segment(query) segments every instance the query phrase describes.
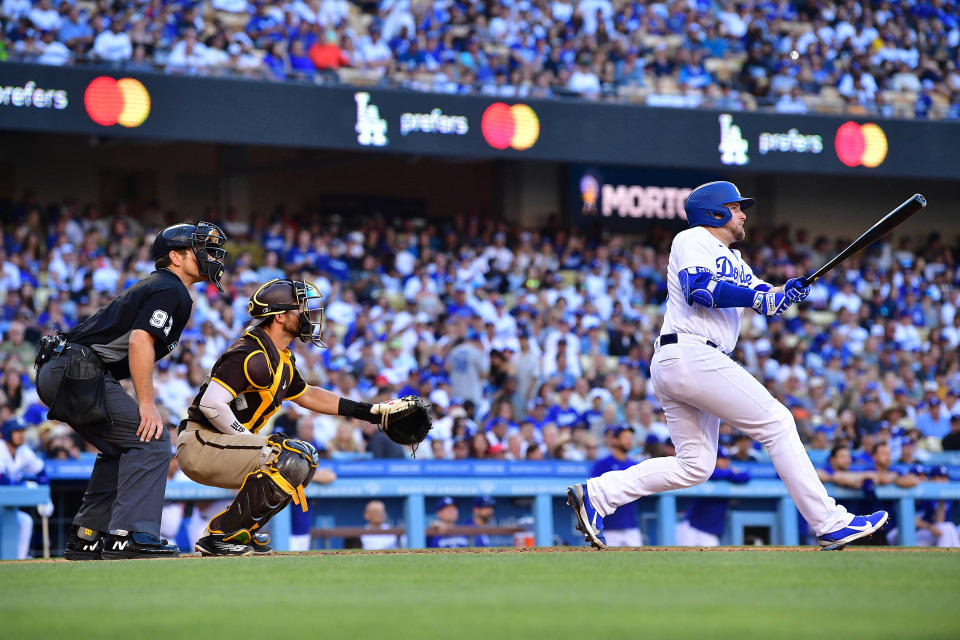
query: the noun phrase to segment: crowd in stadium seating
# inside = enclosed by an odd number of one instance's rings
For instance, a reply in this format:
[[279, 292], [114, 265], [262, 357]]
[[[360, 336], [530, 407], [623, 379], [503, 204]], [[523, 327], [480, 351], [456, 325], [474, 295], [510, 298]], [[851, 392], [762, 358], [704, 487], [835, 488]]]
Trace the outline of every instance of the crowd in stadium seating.
[[335, 0], [168, 2], [161, 1], [100, 3], [69, 0], [3, 0], [1, 56], [55, 65], [96, 62], [134, 70], [163, 69], [170, 73], [217, 75], [230, 73], [275, 80], [291, 79], [398, 86], [445, 93], [477, 93], [508, 98], [574, 96], [682, 107], [707, 106], [731, 109], [774, 108], [780, 112], [836, 111], [887, 116], [960, 118], [960, 35], [957, 0], [872, 1], [832, 0], [666, 0], [658, 2], [615, 0], [433, 0]]
[[[193, 315], [174, 354], [159, 363], [156, 395], [169, 424], [176, 425], [219, 354], [244, 329], [248, 299], [259, 284], [276, 277], [309, 278], [327, 292], [325, 350], [295, 342], [298, 364], [307, 380], [352, 398], [374, 401], [413, 392], [428, 398], [436, 414], [434, 431], [417, 456], [456, 459], [473, 458], [593, 460], [604, 453], [609, 426], [627, 424], [635, 431], [636, 455], [670, 455], [673, 448], [647, 375], [663, 309], [665, 262], [672, 232], [655, 228], [642, 241], [632, 242], [619, 235], [595, 236], [565, 229], [518, 229], [499, 221], [460, 217], [422, 224], [379, 217], [350, 222], [306, 211], [247, 223], [208, 210], [206, 218], [222, 223], [230, 238], [231, 264], [225, 277], [226, 293], [197, 285]], [[743, 335], [733, 356], [755, 374], [791, 411], [808, 447], [825, 451], [840, 443], [869, 454], [877, 443], [888, 443], [894, 462], [921, 463], [934, 451], [960, 449], [960, 294], [956, 247], [933, 234], [920, 243], [881, 244], [816, 284], [808, 300], [778, 319], [745, 312]], [[148, 252], [153, 232], [166, 222], [155, 208], [133, 217], [123, 206], [105, 216], [95, 205], [43, 202], [29, 192], [1, 217], [6, 221], [0, 253], [0, 400], [0, 424], [15, 414], [28, 424], [27, 440], [48, 458], [72, 458], [87, 447], [67, 426], [47, 420], [32, 384], [34, 345], [41, 334], [68, 329], [153, 268]], [[777, 283], [809, 270], [836, 249], [831, 241], [780, 228], [762, 237], [756, 232], [741, 245], [747, 260], [766, 280]], [[334, 458], [362, 456], [379, 432], [343, 418], [307, 414], [289, 402], [275, 426], [324, 446]], [[763, 456], [727, 424], [721, 434], [736, 460]], [[381, 448], [379, 455], [410, 455]]]

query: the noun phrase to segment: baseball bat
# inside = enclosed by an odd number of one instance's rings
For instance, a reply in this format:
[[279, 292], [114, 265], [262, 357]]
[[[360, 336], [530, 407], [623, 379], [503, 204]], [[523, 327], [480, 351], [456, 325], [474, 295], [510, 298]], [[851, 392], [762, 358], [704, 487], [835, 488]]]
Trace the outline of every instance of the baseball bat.
[[886, 235], [896, 227], [923, 209], [926, 205], [926, 199], [920, 194], [915, 194], [877, 222], [852, 243], [810, 275], [802, 278], [802, 286], [808, 286], [839, 265]]

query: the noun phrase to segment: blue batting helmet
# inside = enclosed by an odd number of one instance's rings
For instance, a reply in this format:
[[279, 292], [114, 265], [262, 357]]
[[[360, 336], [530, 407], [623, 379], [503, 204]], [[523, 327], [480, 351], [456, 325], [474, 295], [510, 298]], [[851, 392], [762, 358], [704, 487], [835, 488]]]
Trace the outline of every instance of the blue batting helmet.
[[726, 181], [716, 181], [701, 185], [692, 191], [683, 204], [690, 227], [701, 226], [723, 227], [732, 217], [732, 213], [729, 208], [723, 205], [734, 202], [739, 202], [743, 211], [754, 205], [755, 199], [742, 197], [735, 185]]

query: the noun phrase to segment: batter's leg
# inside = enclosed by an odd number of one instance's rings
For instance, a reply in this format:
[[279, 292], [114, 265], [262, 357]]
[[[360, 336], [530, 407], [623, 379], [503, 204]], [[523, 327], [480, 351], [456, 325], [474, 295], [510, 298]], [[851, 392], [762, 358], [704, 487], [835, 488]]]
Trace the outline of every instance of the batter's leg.
[[852, 516], [827, 493], [801, 442], [792, 414], [770, 394], [766, 388], [741, 366], [718, 351], [697, 359], [697, 383], [700, 390], [690, 401], [702, 410], [717, 416], [763, 444], [794, 502], [817, 536], [842, 528], [851, 521]]
[[676, 449], [676, 456], [648, 459], [625, 470], [609, 472], [587, 481], [589, 496], [594, 507], [601, 516], [606, 516], [620, 506], [645, 496], [664, 491], [692, 486], [706, 481], [715, 469], [719, 432], [719, 420], [688, 404], [667, 398], [658, 392], [665, 414], [666, 422]]

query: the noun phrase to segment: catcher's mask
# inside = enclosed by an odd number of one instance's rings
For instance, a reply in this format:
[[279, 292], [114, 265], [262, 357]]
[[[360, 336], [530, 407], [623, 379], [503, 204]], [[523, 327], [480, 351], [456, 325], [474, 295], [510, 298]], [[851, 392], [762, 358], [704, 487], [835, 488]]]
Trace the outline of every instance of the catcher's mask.
[[179, 224], [165, 228], [156, 236], [152, 249], [152, 256], [155, 261], [172, 250], [192, 249], [197, 260], [199, 273], [217, 286], [220, 291], [224, 291], [220, 281], [224, 273], [227, 251], [223, 248], [226, 241], [226, 235], [216, 224], [205, 222], [200, 222], [195, 225], [187, 223]]
[[248, 309], [252, 317], [261, 324], [274, 316], [293, 310], [299, 311], [299, 337], [302, 342], [311, 342], [322, 349], [327, 346], [322, 340], [322, 333], [325, 321], [322, 294], [314, 283], [306, 280], [274, 279], [261, 286], [253, 295], [248, 304]]

